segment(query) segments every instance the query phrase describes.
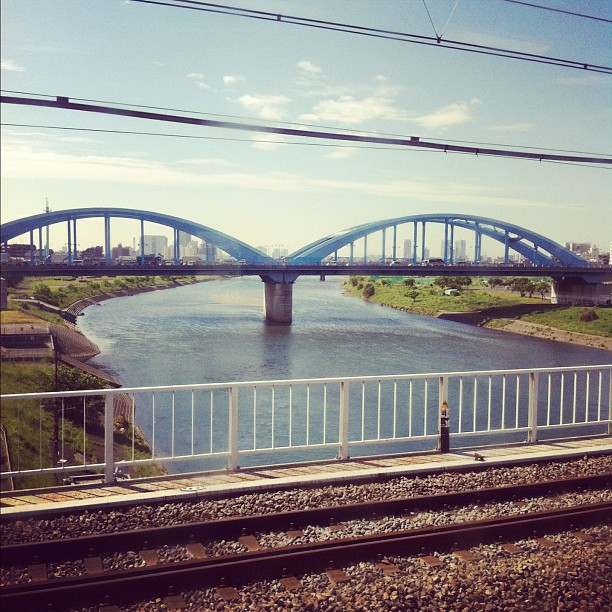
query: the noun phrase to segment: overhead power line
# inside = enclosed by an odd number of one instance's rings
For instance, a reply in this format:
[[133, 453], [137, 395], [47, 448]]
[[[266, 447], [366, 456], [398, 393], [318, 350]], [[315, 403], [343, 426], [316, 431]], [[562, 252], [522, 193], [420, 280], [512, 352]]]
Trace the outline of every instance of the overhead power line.
[[417, 149], [428, 149], [446, 152], [547, 161], [599, 164], [612, 164], [612, 157], [601, 157], [570, 155], [540, 152], [536, 153], [516, 150], [467, 146], [429, 141], [422, 141], [419, 137], [397, 138], [359, 134], [269, 126], [205, 119], [196, 117], [138, 110], [117, 106], [106, 106], [73, 102], [67, 97], [59, 96], [55, 99], [28, 98], [2, 95], [0, 99], [1, 103], [53, 108], [100, 114], [131, 117], [164, 122], [243, 131], [306, 138], [311, 138], [316, 140], [373, 144], [389, 146], [410, 147]]
[[521, 0], [501, 0], [501, 1], [510, 3], [529, 7], [568, 15], [586, 19], [598, 21], [606, 23], [612, 23], [612, 20], [608, 19], [585, 14], [564, 10], [558, 8], [541, 5], [528, 2]]
[[[73, 98], [72, 101], [94, 103], [100, 105], [120, 106], [130, 108], [144, 109], [158, 111], [169, 111], [175, 113], [198, 115], [223, 118], [224, 120], [233, 119], [252, 121], [252, 117], [219, 113], [214, 113], [182, 108], [151, 106], [143, 104], [123, 103], [99, 99], [83, 98]], [[548, 147], [523, 146], [517, 148], [535, 151], [541, 151], [561, 153], [575, 153], [588, 156], [608, 156], [604, 153], [566, 149], [552, 149]], [[459, 140], [428, 138], [433, 142], [445, 142], [476, 145], [480, 147], [491, 147], [510, 148], [514, 146], [503, 143], [497, 143]], [[405, 138], [405, 135], [392, 132], [377, 132], [360, 129], [343, 128], [343, 132], [356, 134]], [[55, 98], [55, 96], [31, 92], [5, 89], [0, 89], [0, 94], [15, 94], [21, 96], [29, 96], [42, 99]], [[282, 121], [271, 121], [277, 125], [284, 125], [333, 130], [333, 127], [310, 123]], [[117, 133], [138, 134], [142, 132], [116, 130]], [[8, 125], [19, 126], [18, 124], [0, 123], [0, 125]], [[29, 126], [24, 124], [20, 127], [46, 127], [44, 126]], [[76, 130], [80, 128], [65, 128]]]
[[[194, 140], [203, 140], [229, 142], [276, 144], [286, 146], [303, 146], [308, 147], [361, 149], [374, 150], [408, 150], [406, 147], [358, 144], [347, 144], [277, 140], [272, 141], [268, 139], [219, 137], [161, 132], [149, 132], [134, 130], [117, 130], [98, 128], [80, 128], [65, 126], [34, 124], [24, 124], [0, 122], [0, 126], [30, 128], [64, 131], [71, 131], [91, 133], [113, 134], [145, 136]], [[596, 168], [602, 168], [594, 164], [563, 162], [554, 162], [537, 158], [527, 161], [544, 161], [548, 163], [556, 163], [566, 165], [586, 166]], [[446, 153], [450, 151], [433, 150], [424, 149], [413, 150], [409, 152], [426, 153]], [[532, 150], [548, 150], [535, 147], [523, 147]], [[483, 143], [473, 143], [478, 145], [482, 148]], [[455, 150], [449, 152], [455, 154]]]
[[338, 22], [319, 20], [225, 5], [204, 2], [197, 0], [131, 0], [134, 2], [165, 7], [222, 14], [275, 22], [346, 33], [407, 43], [439, 47], [453, 50], [539, 63], [608, 74], [612, 74], [612, 67], [598, 65], [587, 62], [566, 59], [465, 42], [456, 40], [444, 39], [440, 36], [433, 37], [361, 26]]

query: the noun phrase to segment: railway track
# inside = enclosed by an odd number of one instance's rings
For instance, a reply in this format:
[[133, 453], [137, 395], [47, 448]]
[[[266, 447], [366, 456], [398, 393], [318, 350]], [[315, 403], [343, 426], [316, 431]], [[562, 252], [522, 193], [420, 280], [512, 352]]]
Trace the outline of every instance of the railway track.
[[[515, 539], [520, 535], [545, 534], [608, 522], [612, 516], [612, 502], [606, 501], [557, 509], [443, 525], [261, 549], [255, 534], [271, 530], [297, 533], [307, 525], [322, 525], [340, 528], [344, 522], [436, 510], [454, 513], [456, 508], [514, 501], [544, 494], [559, 496], [562, 492], [610, 488], [612, 473], [589, 477], [410, 498], [227, 519], [126, 532], [4, 546], [1, 566], [27, 565], [31, 582], [1, 587], [0, 603], [8, 609], [47, 609], [50, 605], [60, 609], [66, 601], [83, 606], [102, 603], [109, 593], [129, 593], [131, 598], [148, 598], [153, 593], [165, 594], [191, 588], [235, 585], [246, 579], [250, 581], [284, 576], [288, 580], [304, 572], [339, 568], [347, 563], [393, 554], [430, 556], [435, 552], [469, 547], [480, 543]], [[103, 571], [101, 556], [119, 549], [138, 551], [146, 566], [120, 571]], [[208, 557], [202, 542], [221, 534], [226, 538], [237, 537], [248, 550], [243, 553]], [[48, 564], [65, 558], [82, 559], [86, 574], [71, 578], [47, 579]], [[170, 542], [183, 542], [193, 559], [168, 564], [160, 563], [155, 549]]]

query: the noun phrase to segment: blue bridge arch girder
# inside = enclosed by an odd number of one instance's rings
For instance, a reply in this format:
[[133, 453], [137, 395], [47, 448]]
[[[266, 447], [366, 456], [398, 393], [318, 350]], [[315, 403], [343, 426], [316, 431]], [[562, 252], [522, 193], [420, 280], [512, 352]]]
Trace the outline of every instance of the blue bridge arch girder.
[[33, 232], [39, 230], [39, 243], [42, 247], [42, 228], [61, 223], [67, 223], [69, 261], [72, 261], [71, 243], [76, 246], [76, 220], [104, 218], [105, 242], [104, 250], [107, 262], [110, 263], [110, 219], [115, 218], [132, 219], [141, 221], [141, 242], [144, 235], [144, 222], [154, 223], [172, 228], [175, 233], [175, 259], [177, 259], [177, 233], [181, 231], [205, 241], [221, 249], [238, 260], [243, 259], [252, 263], [268, 263], [273, 261], [271, 257], [242, 241], [212, 228], [181, 218], [153, 212], [133, 209], [106, 207], [108, 208], [84, 208], [42, 213], [6, 223], [0, 226], [0, 242], [4, 244], [21, 235], [30, 233], [30, 243], [33, 244]]
[[[444, 213], [433, 213], [401, 217], [371, 222], [343, 230], [315, 241], [295, 251], [286, 258], [289, 265], [311, 264], [320, 262], [347, 245], [351, 245], [351, 261], [354, 242], [363, 238], [367, 242], [367, 236], [383, 232], [383, 256], [385, 251], [386, 230], [393, 229], [393, 259], [396, 258], [397, 226], [413, 224], [413, 264], [417, 263], [417, 243], [420, 239], [422, 259], [426, 240], [426, 227], [428, 223], [445, 224], [444, 264], [453, 264], [453, 239], [455, 227], [470, 230], [475, 234], [475, 263], [480, 263], [480, 252], [482, 235], [501, 242], [505, 249], [505, 263], [508, 263], [508, 252], [513, 250], [537, 265], [552, 265], [589, 266], [587, 261], [550, 239], [520, 226], [485, 217]], [[84, 208], [42, 213], [0, 225], [0, 242], [6, 244], [14, 238], [29, 233], [32, 245], [35, 230], [39, 231], [39, 242], [42, 247], [42, 230], [52, 224], [67, 223], [69, 262], [72, 256], [70, 245], [74, 243], [74, 254], [76, 258], [77, 230], [76, 220], [95, 218], [104, 218], [106, 263], [110, 263], [110, 222], [112, 218], [125, 218], [139, 220], [141, 224], [141, 241], [144, 235], [144, 222], [151, 222], [172, 228], [175, 232], [175, 259], [177, 259], [177, 232], [182, 231], [214, 245], [239, 260], [254, 264], [275, 263], [273, 259], [252, 246], [215, 229], [177, 217], [143, 210], [107, 207], [103, 208]]]
[[425, 227], [428, 223], [445, 224], [445, 233], [444, 264], [453, 264], [453, 237], [455, 227], [473, 231], [475, 235], [475, 254], [474, 263], [480, 263], [482, 235], [501, 242], [505, 249], [505, 263], [508, 264], [508, 251], [513, 250], [537, 265], [556, 265], [589, 266], [588, 262], [566, 248], [546, 237], [522, 227], [486, 217], [440, 213], [407, 216], [372, 222], [346, 229], [318, 240], [292, 253], [288, 258], [294, 263], [298, 264], [319, 262], [347, 245], [351, 245], [351, 261], [353, 257], [353, 243], [362, 238], [367, 241], [367, 237], [383, 231], [383, 255], [385, 250], [386, 230], [392, 228], [394, 232], [393, 245], [393, 259], [396, 259], [396, 227], [413, 223], [413, 263], [417, 263], [417, 243], [419, 239], [419, 223], [420, 230], [421, 259], [424, 259], [424, 252], [426, 233]]

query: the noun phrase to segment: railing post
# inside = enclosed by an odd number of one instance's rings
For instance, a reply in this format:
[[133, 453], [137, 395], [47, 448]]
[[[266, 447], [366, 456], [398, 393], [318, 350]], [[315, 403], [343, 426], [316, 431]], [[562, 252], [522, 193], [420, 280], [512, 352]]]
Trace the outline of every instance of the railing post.
[[609, 374], [608, 381], [609, 388], [608, 407], [608, 420], [610, 421], [608, 424], [608, 435], [612, 435], [612, 369]]
[[229, 414], [228, 449], [229, 453], [228, 460], [228, 470], [234, 471], [239, 468], [238, 459], [238, 388], [231, 385], [229, 392]]
[[529, 372], [529, 389], [528, 412], [528, 433], [527, 442], [537, 442], [537, 429], [538, 407], [538, 372]]
[[450, 428], [450, 413], [448, 403], [448, 379], [444, 376], [439, 376], [439, 400], [440, 404], [438, 426], [439, 430], [438, 443], [438, 450], [443, 453], [448, 453], [450, 449], [450, 438], [449, 434]]
[[349, 446], [348, 433], [349, 429], [348, 425], [349, 421], [349, 392], [350, 390], [348, 381], [342, 381], [340, 384], [340, 404], [339, 427], [339, 441], [340, 443], [338, 460], [348, 460], [349, 458], [348, 450]]
[[114, 395], [106, 393], [104, 397], [104, 454], [105, 458], [104, 481], [107, 485], [114, 482]]

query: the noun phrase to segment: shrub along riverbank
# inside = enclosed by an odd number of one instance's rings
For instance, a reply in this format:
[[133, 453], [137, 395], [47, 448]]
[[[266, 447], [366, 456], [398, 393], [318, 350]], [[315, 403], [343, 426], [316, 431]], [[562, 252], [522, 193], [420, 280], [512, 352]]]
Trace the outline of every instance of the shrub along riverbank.
[[[529, 285], [516, 279], [507, 279], [506, 284], [492, 287], [488, 284], [473, 285], [471, 279], [416, 279], [397, 277], [385, 278], [363, 277], [351, 277], [343, 284], [347, 293], [379, 304], [408, 312], [450, 319], [467, 323], [480, 325], [569, 342], [575, 342], [598, 348], [612, 349], [612, 308], [592, 307], [572, 307], [551, 305], [544, 297], [546, 292], [543, 286], [536, 283]], [[525, 323], [520, 327], [512, 324], [518, 320]], [[529, 297], [525, 294], [530, 291], [539, 297]], [[546, 330], [561, 330], [555, 335]], [[585, 339], [581, 335], [592, 336]]]

